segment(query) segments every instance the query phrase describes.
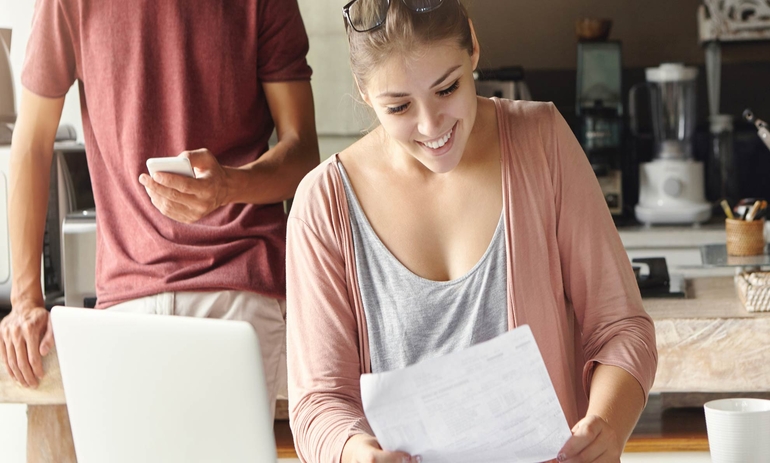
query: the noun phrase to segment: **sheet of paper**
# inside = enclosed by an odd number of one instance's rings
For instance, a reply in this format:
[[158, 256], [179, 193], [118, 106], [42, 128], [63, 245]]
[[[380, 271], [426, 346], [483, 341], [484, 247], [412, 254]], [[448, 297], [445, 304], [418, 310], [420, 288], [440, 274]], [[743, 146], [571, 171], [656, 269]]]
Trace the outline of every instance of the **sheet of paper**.
[[361, 375], [361, 392], [365, 414], [381, 446], [388, 450], [399, 450], [422, 456], [424, 463], [487, 463], [502, 462], [534, 463], [553, 459], [572, 435], [530, 328], [524, 325], [491, 340], [445, 356], [424, 361], [403, 369], [382, 373]]

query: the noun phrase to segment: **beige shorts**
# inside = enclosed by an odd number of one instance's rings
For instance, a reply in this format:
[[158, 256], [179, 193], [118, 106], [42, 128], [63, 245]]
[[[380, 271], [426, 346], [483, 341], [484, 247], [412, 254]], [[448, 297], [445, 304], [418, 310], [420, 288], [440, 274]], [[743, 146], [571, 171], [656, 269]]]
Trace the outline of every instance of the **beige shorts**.
[[263, 358], [263, 364], [272, 413], [275, 417], [275, 402], [277, 397], [286, 397], [286, 352], [285, 301], [262, 296], [256, 293], [241, 291], [195, 292], [184, 291], [180, 292], [168, 292], [136, 299], [118, 304], [107, 309], [113, 311], [149, 314], [171, 315], [246, 321], [252, 325], [257, 333]]

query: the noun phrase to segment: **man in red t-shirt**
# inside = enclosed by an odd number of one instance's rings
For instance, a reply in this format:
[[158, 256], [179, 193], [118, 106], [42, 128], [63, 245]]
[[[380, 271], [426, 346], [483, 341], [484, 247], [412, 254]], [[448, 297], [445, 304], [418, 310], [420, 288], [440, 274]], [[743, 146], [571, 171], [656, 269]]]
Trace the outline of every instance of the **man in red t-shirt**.
[[[67, 91], [75, 81], [79, 85], [86, 150], [96, 206], [97, 228], [96, 272], [97, 308], [142, 312], [239, 319], [251, 322], [259, 333], [267, 378], [273, 391], [278, 380], [281, 354], [284, 349], [285, 278], [284, 273], [285, 218], [282, 201], [292, 196], [301, 178], [319, 162], [307, 52], [308, 42], [296, 0], [175, 0], [128, 2], [73, 0], [37, 0], [22, 78], [21, 102], [12, 144], [9, 209], [13, 272], [12, 313], [0, 323], [0, 355], [10, 375], [23, 386], [36, 387], [44, 372], [41, 359], [52, 347], [53, 339], [40, 284], [40, 261], [53, 142]], [[192, 179], [171, 174], [147, 175], [145, 165], [148, 157], [188, 156], [198, 176]], [[275, 127], [279, 141], [268, 150], [268, 140]]]

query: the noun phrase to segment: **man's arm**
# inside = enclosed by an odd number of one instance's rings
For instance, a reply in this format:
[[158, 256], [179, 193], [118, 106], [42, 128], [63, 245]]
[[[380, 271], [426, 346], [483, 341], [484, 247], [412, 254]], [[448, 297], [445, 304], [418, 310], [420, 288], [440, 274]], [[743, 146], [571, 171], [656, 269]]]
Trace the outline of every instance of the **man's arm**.
[[13, 276], [11, 297], [12, 311], [0, 324], [0, 353], [9, 375], [17, 380], [22, 386], [35, 387], [43, 374], [41, 355], [46, 355], [54, 343], [48, 313], [45, 309], [40, 276], [42, 244], [47, 210], [50, 173], [54, 141], [64, 102], [64, 97], [55, 99], [43, 98], [23, 88], [19, 112], [12, 140], [10, 164], [9, 229], [12, 254], [12, 272]]
[[232, 188], [228, 203], [245, 203], [262, 204], [279, 202], [293, 197], [296, 189], [303, 177], [319, 163], [319, 151], [315, 123], [312, 89], [309, 81], [292, 81], [288, 82], [262, 83], [270, 110], [275, 123], [279, 143], [257, 160], [230, 172]]
[[220, 165], [212, 153], [205, 149], [185, 152], [180, 155], [188, 157], [196, 171], [197, 178], [192, 179], [172, 174], [157, 173], [153, 178], [146, 174], [141, 174], [139, 180], [146, 190], [153, 204], [165, 215], [180, 222], [191, 223], [196, 221], [222, 206], [233, 203], [267, 204], [280, 202], [292, 197], [301, 179], [319, 163], [319, 151], [315, 126], [312, 90], [309, 81], [290, 81], [263, 84], [269, 107], [276, 126], [278, 143], [255, 161], [239, 167], [225, 167]]

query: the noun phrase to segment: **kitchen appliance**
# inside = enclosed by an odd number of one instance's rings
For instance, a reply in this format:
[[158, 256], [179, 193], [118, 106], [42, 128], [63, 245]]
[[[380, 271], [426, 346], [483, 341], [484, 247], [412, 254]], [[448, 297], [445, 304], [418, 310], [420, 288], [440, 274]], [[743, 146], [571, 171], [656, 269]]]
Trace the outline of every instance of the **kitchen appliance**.
[[669, 275], [666, 257], [651, 257], [649, 258], [636, 258], [632, 259], [632, 265], [640, 291], [642, 298], [682, 298], [686, 297], [685, 290], [685, 284], [683, 275]]
[[623, 109], [621, 83], [622, 60], [621, 55], [621, 43], [617, 41], [609, 42], [579, 42], [577, 52], [578, 57], [577, 72], [576, 111], [580, 121], [580, 141], [596, 175], [610, 211], [614, 215], [621, 215], [623, 211], [622, 153], [623, 149]]
[[11, 31], [8, 29], [0, 29], [0, 145], [5, 145], [10, 144], [11, 138], [11, 128], [16, 119], [13, 78], [10, 61], [10, 43]]
[[95, 279], [96, 247], [96, 222], [95, 209], [86, 209], [72, 212], [66, 215], [62, 224], [62, 270], [64, 301], [66, 306], [94, 308], [96, 302]]
[[711, 206], [705, 199], [703, 164], [694, 160], [692, 154], [692, 140], [696, 120], [696, 80], [698, 69], [677, 63], [664, 63], [658, 67], [646, 69], [646, 82], [632, 86], [629, 98], [631, 130], [636, 136], [646, 136], [638, 131], [638, 114], [636, 109], [637, 91], [642, 87], [649, 91], [650, 107], [655, 145], [653, 161], [640, 164], [639, 177], [639, 202], [635, 207], [636, 219], [647, 225], [656, 224], [697, 224], [707, 221], [711, 216]]
[[480, 70], [474, 73], [477, 94], [486, 97], [495, 97], [513, 100], [531, 100], [532, 98], [528, 87], [524, 79], [524, 72], [523, 67], [517, 66], [496, 69]]
[[[50, 178], [48, 208], [44, 233], [43, 252], [41, 262], [41, 281], [47, 305], [52, 305], [63, 295], [62, 252], [62, 224], [67, 214], [75, 210], [93, 208], [94, 203], [84, 146], [70, 141], [55, 143]], [[10, 146], [0, 146], [0, 308], [10, 309], [10, 299], [12, 279], [11, 254], [9, 235], [9, 220], [7, 207], [9, 187], [8, 183], [9, 173]], [[95, 263], [85, 260], [78, 261], [79, 267], [72, 272], [84, 272]]]

